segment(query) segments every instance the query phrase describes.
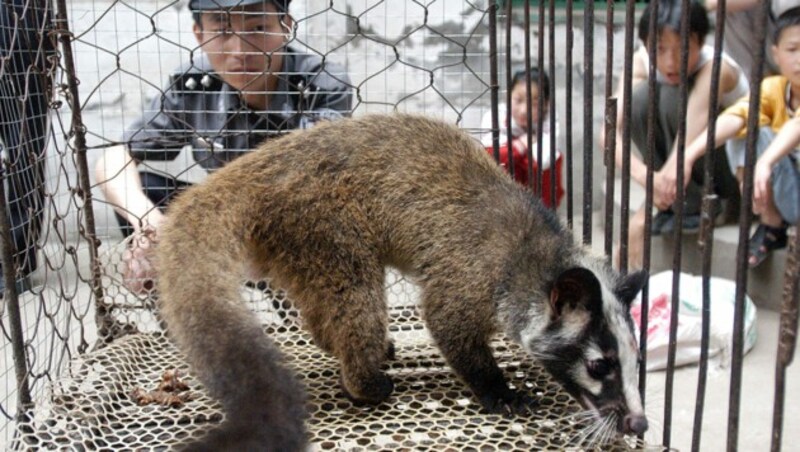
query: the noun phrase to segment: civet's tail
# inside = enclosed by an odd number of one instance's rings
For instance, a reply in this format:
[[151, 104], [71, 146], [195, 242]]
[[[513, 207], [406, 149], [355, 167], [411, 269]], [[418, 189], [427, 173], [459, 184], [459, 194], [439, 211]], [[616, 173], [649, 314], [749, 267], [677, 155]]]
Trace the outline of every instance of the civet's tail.
[[170, 207], [170, 218], [159, 233], [158, 259], [161, 312], [170, 335], [184, 353], [193, 370], [214, 398], [222, 403], [226, 418], [223, 424], [193, 444], [186, 445], [186, 450], [289, 451], [303, 450], [306, 446], [305, 411], [305, 393], [301, 384], [283, 364], [281, 355], [273, 342], [265, 333], [255, 316], [240, 299], [239, 288], [242, 278], [244, 257], [240, 237], [228, 228], [228, 234], [209, 234], [210, 229], [225, 230], [225, 214], [212, 206], [197, 206], [198, 203], [214, 202], [214, 195], [192, 196], [191, 190], [178, 198]]

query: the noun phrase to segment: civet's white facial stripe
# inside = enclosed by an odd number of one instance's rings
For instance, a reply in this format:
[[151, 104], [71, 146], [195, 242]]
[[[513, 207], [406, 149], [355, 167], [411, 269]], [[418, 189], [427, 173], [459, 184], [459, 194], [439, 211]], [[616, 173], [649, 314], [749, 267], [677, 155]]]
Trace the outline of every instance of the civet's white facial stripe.
[[621, 371], [622, 385], [623, 392], [629, 412], [633, 414], [642, 414], [643, 410], [638, 387], [638, 348], [634, 337], [626, 321], [624, 307], [604, 285], [603, 290], [603, 310], [610, 330], [616, 339], [618, 346], [618, 358]]
[[608, 275], [602, 268], [598, 268], [595, 260], [585, 259], [583, 264], [594, 271], [601, 283], [603, 306], [603, 312], [607, 321], [609, 329], [616, 339], [618, 346], [618, 357], [621, 373], [622, 389], [630, 414], [644, 414], [638, 387], [638, 348], [634, 337], [627, 324], [625, 308], [609, 288], [609, 278], [604, 275]]

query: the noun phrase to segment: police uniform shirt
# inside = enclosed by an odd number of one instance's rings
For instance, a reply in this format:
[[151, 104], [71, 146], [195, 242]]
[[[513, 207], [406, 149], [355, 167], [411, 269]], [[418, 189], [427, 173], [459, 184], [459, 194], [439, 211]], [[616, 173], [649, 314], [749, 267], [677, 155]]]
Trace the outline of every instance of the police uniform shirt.
[[192, 145], [195, 160], [206, 170], [216, 169], [258, 146], [264, 140], [289, 130], [309, 127], [319, 120], [339, 118], [350, 114], [352, 107], [351, 85], [343, 67], [332, 63], [323, 63], [322, 57], [297, 52], [288, 47], [281, 72], [276, 74], [278, 81], [276, 92], [270, 93], [268, 110], [264, 111], [253, 110], [242, 102], [238, 92], [213, 72], [204, 53], [199, 60], [189, 64], [177, 71], [161, 94], [155, 97], [142, 117], [125, 130], [124, 139], [134, 160], [138, 162], [149, 160], [174, 160], [183, 146]]

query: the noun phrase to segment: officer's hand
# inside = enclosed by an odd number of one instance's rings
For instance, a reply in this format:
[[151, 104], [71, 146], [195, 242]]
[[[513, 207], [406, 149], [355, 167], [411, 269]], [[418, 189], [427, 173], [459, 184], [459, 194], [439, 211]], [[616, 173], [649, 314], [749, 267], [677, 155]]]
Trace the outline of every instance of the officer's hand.
[[144, 295], [149, 293], [155, 288], [156, 273], [154, 262], [154, 250], [157, 243], [157, 234], [156, 229], [150, 226], [146, 226], [141, 231], [137, 232], [131, 237], [131, 241], [122, 258], [123, 264], [123, 281], [125, 286], [133, 293], [139, 295]]

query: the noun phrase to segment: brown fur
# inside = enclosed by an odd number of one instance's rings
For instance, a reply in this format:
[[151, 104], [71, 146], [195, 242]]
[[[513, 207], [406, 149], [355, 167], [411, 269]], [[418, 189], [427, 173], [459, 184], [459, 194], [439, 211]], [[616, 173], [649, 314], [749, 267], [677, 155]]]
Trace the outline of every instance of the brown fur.
[[[530, 322], [531, 303], [540, 303], [545, 314], [554, 279], [566, 269], [577, 266], [581, 251], [551, 213], [503, 172], [473, 138], [452, 126], [416, 115], [376, 115], [324, 124], [307, 131], [295, 132], [233, 162], [181, 196], [171, 207], [158, 250], [162, 312], [172, 335], [212, 394], [223, 402], [230, 422], [214, 445], [236, 447], [231, 441], [255, 435], [247, 445], [273, 441], [274, 449], [302, 447], [304, 413], [300, 387], [278, 363], [280, 357], [253, 316], [239, 300], [238, 289], [247, 265], [252, 265], [290, 292], [318, 346], [340, 359], [343, 390], [356, 400], [373, 403], [387, 399], [394, 386], [380, 368], [391, 346], [387, 338], [388, 319], [383, 287], [385, 266], [393, 266], [416, 278], [422, 289], [421, 305], [428, 327], [446, 359], [489, 410], [508, 409], [526, 402], [509, 389], [487, 343], [499, 319], [513, 338]], [[289, 443], [277, 444], [274, 431], [289, 438]]]

